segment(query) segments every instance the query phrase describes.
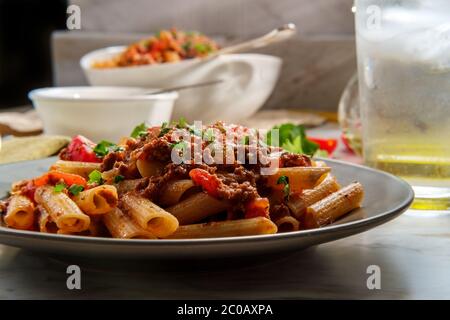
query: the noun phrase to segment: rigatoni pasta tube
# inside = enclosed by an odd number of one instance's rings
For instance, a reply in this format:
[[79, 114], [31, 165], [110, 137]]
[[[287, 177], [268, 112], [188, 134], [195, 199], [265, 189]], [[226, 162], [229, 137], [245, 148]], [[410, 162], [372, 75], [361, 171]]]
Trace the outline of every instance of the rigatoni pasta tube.
[[332, 169], [328, 167], [291, 167], [287, 168], [279, 168], [273, 175], [269, 176], [267, 181], [268, 185], [276, 189], [282, 189], [284, 184], [277, 184], [279, 178], [283, 176], [287, 177], [289, 181], [290, 191], [293, 193], [301, 192], [304, 189], [310, 189], [314, 187], [316, 183], [322, 175], [330, 171]]
[[115, 187], [111, 185], [101, 185], [81, 192], [76, 196], [72, 197], [75, 202], [83, 212], [89, 215], [93, 215], [104, 214], [110, 211], [117, 206], [118, 200], [118, 196], [117, 191]]
[[59, 171], [67, 173], [75, 174], [85, 177], [83, 178], [88, 178], [90, 173], [95, 170], [100, 170], [101, 164], [102, 163], [86, 162], [72, 161], [58, 160], [52, 165], [50, 169]]
[[181, 239], [204, 238], [226, 237], [254, 235], [273, 234], [277, 232], [277, 226], [269, 219], [262, 217], [256, 217], [256, 218], [211, 222], [200, 224], [196, 224], [181, 226], [177, 229], [178, 230], [167, 238], [169, 239]]
[[160, 194], [159, 203], [163, 206], [171, 206], [177, 204], [186, 193], [190, 190], [196, 188], [195, 185], [191, 179], [183, 179], [181, 180], [176, 180], [168, 182]]
[[170, 235], [177, 229], [179, 224], [177, 219], [171, 214], [158, 206], [149, 200], [133, 193], [126, 193], [121, 199], [124, 208], [131, 217], [143, 228], [158, 237], [164, 237]]
[[305, 228], [315, 228], [327, 225], [333, 222], [340, 217], [354, 209], [360, 207], [364, 193], [362, 185], [358, 181], [345, 187], [308, 207], [305, 216]]
[[74, 201], [69, 198], [64, 192], [55, 192], [53, 186], [46, 185], [37, 188], [35, 192], [35, 201], [46, 209], [51, 218], [59, 228], [69, 232], [79, 232], [88, 229], [90, 223], [90, 219], [88, 215], [84, 214]]
[[306, 211], [307, 207], [319, 201], [334, 192], [339, 190], [340, 186], [333, 175], [327, 174], [324, 180], [318, 185], [312, 189], [305, 190], [301, 193], [292, 195], [287, 203], [290, 210], [295, 218], [300, 219]]
[[158, 162], [150, 160], [137, 159], [136, 164], [137, 168], [142, 177], [149, 177], [153, 176], [158, 175], [160, 171], [164, 166], [164, 165], [159, 162]]
[[57, 230], [57, 234], [74, 235], [83, 236], [96, 237], [103, 236], [105, 232], [103, 232], [104, 228], [102, 221], [100, 220], [100, 216], [98, 217], [91, 217], [91, 221], [89, 225], [88, 229], [84, 230], [80, 232], [73, 232], [61, 229]]
[[57, 225], [56, 224], [51, 218], [47, 211], [42, 205], [38, 205], [37, 209], [39, 213], [38, 222], [40, 232], [51, 233], [57, 233], [58, 229]]
[[290, 232], [299, 230], [300, 224], [298, 220], [291, 216], [287, 215], [280, 218], [274, 221], [278, 228], [278, 232]]
[[10, 199], [4, 219], [5, 224], [9, 227], [17, 229], [27, 230], [31, 228], [34, 224], [35, 212], [34, 214], [35, 209], [34, 204], [26, 197], [22, 195], [13, 195]]
[[104, 224], [114, 238], [131, 239], [156, 239], [156, 237], [150, 232], [146, 230], [141, 227], [129, 216], [124, 213], [118, 208], [115, 208], [103, 216], [102, 216]]
[[115, 184], [117, 190], [119, 194], [123, 194], [136, 189], [137, 185], [141, 183], [146, 178], [141, 178], [139, 179], [127, 179], [119, 182]]
[[176, 217], [181, 225], [190, 224], [195, 223], [205, 218], [210, 216], [224, 211], [231, 206], [227, 201], [223, 200], [219, 200], [203, 192], [200, 192], [185, 199], [173, 206], [166, 208], [166, 210]]

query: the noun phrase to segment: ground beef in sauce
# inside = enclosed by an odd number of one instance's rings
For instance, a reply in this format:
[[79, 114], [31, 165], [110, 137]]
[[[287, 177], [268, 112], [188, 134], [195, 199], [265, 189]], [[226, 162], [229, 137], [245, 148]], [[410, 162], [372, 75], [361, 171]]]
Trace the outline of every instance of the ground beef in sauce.
[[297, 154], [285, 152], [280, 156], [280, 167], [297, 167], [299, 166], [303, 167], [307, 166], [311, 166], [311, 160], [308, 156], [300, 154]]

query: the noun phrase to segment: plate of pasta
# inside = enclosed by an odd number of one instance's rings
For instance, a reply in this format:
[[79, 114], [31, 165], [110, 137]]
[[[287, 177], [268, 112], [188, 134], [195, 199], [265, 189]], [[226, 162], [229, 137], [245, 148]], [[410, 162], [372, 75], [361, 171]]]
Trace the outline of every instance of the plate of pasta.
[[96, 255], [113, 257], [186, 258], [258, 254], [295, 250], [341, 238], [364, 231], [391, 220], [408, 208], [413, 198], [413, 193], [408, 184], [392, 175], [368, 168], [329, 159], [313, 158], [305, 154], [289, 152], [279, 146], [276, 139], [281, 133], [276, 131], [264, 132], [219, 121], [210, 125], [191, 124], [182, 120], [149, 128], [143, 123], [137, 126], [129, 136], [116, 143], [105, 140], [95, 143], [82, 136], [76, 136], [58, 157], [0, 165], [0, 210], [1, 214], [0, 243], [55, 254], [86, 256]]

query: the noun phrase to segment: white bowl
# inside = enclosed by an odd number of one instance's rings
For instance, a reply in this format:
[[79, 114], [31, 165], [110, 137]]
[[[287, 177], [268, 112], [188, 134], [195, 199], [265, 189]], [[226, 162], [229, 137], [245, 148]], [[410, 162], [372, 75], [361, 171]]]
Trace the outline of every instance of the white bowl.
[[154, 125], [158, 125], [165, 121], [170, 121], [174, 102], [179, 95], [175, 92], [153, 95], [142, 95], [147, 89], [132, 87], [57, 87], [32, 90], [28, 95], [44, 123], [44, 132], [48, 134], [59, 134], [71, 136], [81, 134], [97, 142], [104, 139], [116, 142], [123, 136], [128, 136], [137, 124], [144, 122]]
[[91, 52], [82, 57], [80, 64], [90, 84], [97, 86], [131, 86], [169, 88], [184, 85], [206, 82], [219, 79], [226, 80], [221, 83], [205, 87], [188, 89], [179, 92], [180, 96], [174, 107], [173, 120], [184, 116], [188, 121], [200, 120], [207, 122], [219, 120], [234, 122], [249, 117], [261, 107], [271, 94], [279, 77], [282, 63], [281, 59], [273, 56], [258, 54], [237, 54], [223, 55], [208, 59], [190, 59], [179, 62], [105, 69], [96, 69], [91, 67], [93, 62], [110, 58], [125, 50], [124, 46], [105, 48]]

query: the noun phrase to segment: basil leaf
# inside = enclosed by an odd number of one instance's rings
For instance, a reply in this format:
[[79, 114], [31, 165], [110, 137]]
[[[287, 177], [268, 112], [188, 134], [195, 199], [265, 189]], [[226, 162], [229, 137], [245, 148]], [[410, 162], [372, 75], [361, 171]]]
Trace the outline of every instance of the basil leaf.
[[68, 190], [72, 195], [77, 196], [80, 192], [84, 190], [84, 187], [80, 185], [74, 184], [70, 186]]
[[63, 191], [66, 187], [66, 184], [62, 183], [59, 183], [55, 185], [53, 190], [58, 193]]
[[137, 125], [133, 130], [130, 136], [134, 138], [142, 137], [148, 133], [148, 126], [144, 123], [140, 123], [142, 124]]
[[95, 170], [91, 172], [88, 177], [89, 177], [88, 183], [92, 184], [93, 183], [102, 184], [103, 182], [102, 175], [100, 171], [96, 170]]

